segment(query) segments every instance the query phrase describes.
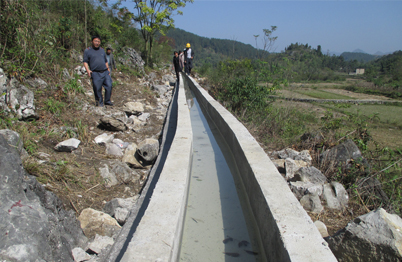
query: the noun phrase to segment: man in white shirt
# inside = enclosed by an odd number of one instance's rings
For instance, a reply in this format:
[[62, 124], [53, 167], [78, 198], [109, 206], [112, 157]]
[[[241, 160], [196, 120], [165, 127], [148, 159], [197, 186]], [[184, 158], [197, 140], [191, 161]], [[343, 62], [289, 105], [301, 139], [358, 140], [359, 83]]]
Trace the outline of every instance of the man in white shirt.
[[192, 63], [194, 56], [194, 52], [191, 48], [191, 47], [190, 43], [187, 43], [186, 48], [185, 52], [184, 50], [185, 66], [185, 73], [189, 75], [191, 74], [191, 70], [193, 67]]

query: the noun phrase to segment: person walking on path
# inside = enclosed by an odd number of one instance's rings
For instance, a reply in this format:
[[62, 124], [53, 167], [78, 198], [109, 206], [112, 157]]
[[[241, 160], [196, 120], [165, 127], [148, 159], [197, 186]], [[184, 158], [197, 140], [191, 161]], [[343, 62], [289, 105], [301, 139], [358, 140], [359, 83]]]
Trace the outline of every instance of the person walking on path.
[[[93, 89], [96, 103], [96, 107], [97, 106], [103, 107], [105, 105], [114, 106], [110, 99], [112, 91], [112, 83], [108, 63], [104, 49], [100, 47], [101, 41], [100, 36], [92, 36], [92, 46], [87, 48], [84, 52], [83, 60], [84, 66], [89, 76], [92, 80]], [[102, 85], [105, 90], [105, 100], [103, 100], [102, 91]]]
[[108, 67], [110, 71], [110, 77], [112, 74], [112, 70], [115, 69], [115, 70], [117, 69], [113, 54], [112, 55], [112, 50], [109, 46], [106, 50], [106, 56], [108, 63]]
[[179, 51], [179, 56], [180, 68], [180, 72], [183, 72], [184, 66], [184, 55], [183, 51]]
[[191, 48], [191, 47], [190, 43], [187, 43], [186, 48], [184, 52], [184, 54], [185, 62], [184, 60], [185, 66], [185, 72], [189, 75], [191, 74], [191, 70], [193, 67], [192, 63], [194, 56], [194, 52]]
[[181, 70], [180, 69], [180, 61], [179, 56], [177, 51], [174, 52], [173, 62], [173, 66], [176, 74], [177, 80], [178, 83], [179, 81], [179, 75], [181, 74], [179, 74]]

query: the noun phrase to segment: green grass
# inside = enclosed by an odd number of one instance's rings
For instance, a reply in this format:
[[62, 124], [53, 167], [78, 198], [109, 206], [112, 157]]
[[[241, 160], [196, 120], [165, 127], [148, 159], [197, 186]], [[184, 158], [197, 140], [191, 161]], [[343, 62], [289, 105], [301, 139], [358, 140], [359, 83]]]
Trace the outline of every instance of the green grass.
[[329, 92], [321, 90], [298, 90], [294, 91], [294, 92], [305, 95], [315, 98], [322, 99], [340, 99], [353, 100], [356, 99], [348, 96], [347, 96], [336, 94]]
[[51, 97], [44, 102], [44, 110], [45, 110], [51, 113], [56, 114], [60, 114], [62, 110], [63, 110], [66, 105], [65, 103], [54, 99]]
[[385, 105], [367, 104], [355, 105], [353, 104], [348, 107], [340, 107], [335, 104], [328, 104], [322, 105], [321, 106], [333, 109], [339, 112], [346, 113], [358, 114], [366, 116], [372, 116], [377, 115], [380, 121], [380, 122], [394, 125], [402, 127], [401, 114], [402, 116], [402, 106]]

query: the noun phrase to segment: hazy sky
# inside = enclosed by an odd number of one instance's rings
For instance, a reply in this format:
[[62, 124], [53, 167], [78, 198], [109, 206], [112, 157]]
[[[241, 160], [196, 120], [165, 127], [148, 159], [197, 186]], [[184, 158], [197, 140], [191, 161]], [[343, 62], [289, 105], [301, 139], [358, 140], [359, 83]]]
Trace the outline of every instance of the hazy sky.
[[[176, 27], [198, 35], [211, 38], [232, 39], [255, 46], [255, 39], [253, 35], [262, 35], [264, 28], [270, 29], [272, 24], [278, 28], [272, 36], [278, 36], [275, 52], [279, 52], [292, 43], [308, 44], [315, 48], [320, 44], [324, 53], [328, 51], [335, 52], [353, 51], [359, 49], [372, 54], [378, 52], [393, 52], [397, 50], [402, 50], [402, 1], [282, 1], [271, 1], [267, 0], [253, 1], [242, 1], [228, 0], [224, 1], [196, 0], [192, 4], [188, 4], [185, 8], [180, 9], [185, 14], [174, 17]], [[261, 38], [257, 44], [262, 47]]]

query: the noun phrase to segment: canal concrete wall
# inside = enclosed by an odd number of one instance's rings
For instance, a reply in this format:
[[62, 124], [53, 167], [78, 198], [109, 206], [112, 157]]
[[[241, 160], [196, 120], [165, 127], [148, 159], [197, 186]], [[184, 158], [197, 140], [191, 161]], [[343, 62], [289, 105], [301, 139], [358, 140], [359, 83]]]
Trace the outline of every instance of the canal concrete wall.
[[199, 103], [211, 118], [221, 132], [233, 154], [247, 193], [249, 203], [260, 231], [260, 235], [268, 261], [295, 261], [299, 262], [318, 261], [337, 261], [311, 219], [290, 190], [286, 182], [267, 155], [248, 131], [235, 117], [216, 101], [190, 77], [184, 76], [187, 83], [194, 93]]
[[121, 258], [116, 255], [123, 244], [113, 246], [112, 251], [106, 261], [134, 261], [138, 262], [147, 261], [176, 261], [180, 248], [180, 239], [182, 232], [185, 209], [187, 199], [188, 183], [190, 169], [190, 165], [192, 161], [192, 131], [189, 111], [186, 102], [183, 81], [180, 81], [179, 90], [177, 101], [177, 125], [176, 132], [158, 180], [153, 190], [150, 201], [143, 215], [132, 236], [130, 234], [132, 225], [129, 224], [124, 226], [120, 235], [130, 238], [128, 245]]
[[187, 198], [190, 167], [192, 160], [192, 135], [191, 120], [185, 95], [183, 82], [187, 83], [195, 93], [198, 101], [213, 120], [220, 130], [233, 153], [244, 184], [252, 211], [260, 231], [260, 236], [266, 256], [268, 261], [295, 261], [299, 262], [316, 261], [337, 261], [311, 220], [288, 187], [285, 181], [258, 143], [241, 123], [215, 100], [191, 78], [184, 75], [180, 82], [176, 103], [177, 109], [177, 127], [165, 161], [155, 168], [161, 170], [156, 185], [149, 187], [149, 181], [142, 193], [140, 199], [149, 204], [140, 203], [135, 206], [129, 219], [123, 228], [108, 256], [104, 261], [177, 261], [179, 254]]

